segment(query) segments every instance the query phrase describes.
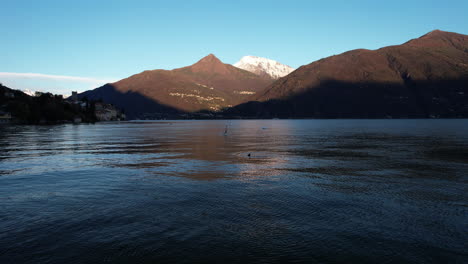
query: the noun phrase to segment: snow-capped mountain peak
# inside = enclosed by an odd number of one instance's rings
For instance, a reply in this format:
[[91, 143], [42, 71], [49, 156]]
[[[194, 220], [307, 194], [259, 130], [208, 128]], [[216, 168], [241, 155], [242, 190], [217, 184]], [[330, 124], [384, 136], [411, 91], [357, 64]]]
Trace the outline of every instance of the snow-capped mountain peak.
[[241, 60], [233, 65], [234, 66], [241, 69], [254, 73], [258, 75], [266, 75], [274, 79], [279, 79], [277, 78], [284, 77], [296, 69], [289, 66], [285, 65], [273, 60], [265, 58], [253, 56], [243, 56]]

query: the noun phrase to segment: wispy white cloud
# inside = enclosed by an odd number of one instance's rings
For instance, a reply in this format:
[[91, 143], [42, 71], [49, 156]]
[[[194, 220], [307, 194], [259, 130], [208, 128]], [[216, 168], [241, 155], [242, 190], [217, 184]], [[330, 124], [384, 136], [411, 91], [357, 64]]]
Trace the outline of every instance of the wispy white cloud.
[[70, 95], [72, 91], [76, 91], [81, 92], [99, 87], [99, 86], [116, 81], [115, 79], [84, 77], [74, 76], [56, 75], [37, 73], [24, 73], [4, 72], [0, 72], [0, 82], [9, 87], [15, 89], [25, 90], [26, 89], [34, 91], [49, 92], [56, 94]]
[[89, 83], [107, 83], [115, 81], [113, 80], [105, 79], [101, 79], [85, 77], [69, 76], [59, 75], [55, 75], [36, 73], [20, 73], [4, 72], [0, 72], [0, 77], [13, 78], [33, 78], [48, 79], [52, 80], [71, 81]]

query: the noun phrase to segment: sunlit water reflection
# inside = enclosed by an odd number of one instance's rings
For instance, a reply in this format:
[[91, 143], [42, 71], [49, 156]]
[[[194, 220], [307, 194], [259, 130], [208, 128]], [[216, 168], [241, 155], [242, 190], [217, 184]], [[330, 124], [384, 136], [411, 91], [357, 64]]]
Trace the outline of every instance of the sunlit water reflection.
[[192, 262], [326, 262], [454, 263], [466, 261], [468, 254], [466, 247], [468, 215], [468, 120], [251, 120], [247, 121], [179, 121], [106, 123], [91, 125], [33, 126], [0, 126], [0, 263], [81, 263], [114, 262], [121, 263]]

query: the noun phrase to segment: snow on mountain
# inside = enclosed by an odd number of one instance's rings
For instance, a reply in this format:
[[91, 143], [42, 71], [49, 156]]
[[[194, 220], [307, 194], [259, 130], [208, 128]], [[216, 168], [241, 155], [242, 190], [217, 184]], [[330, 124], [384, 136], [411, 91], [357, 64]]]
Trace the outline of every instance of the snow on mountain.
[[254, 73], [258, 75], [265, 75], [269, 76], [274, 79], [279, 79], [277, 78], [284, 77], [296, 69], [291, 67], [270, 59], [253, 56], [244, 56], [241, 60], [233, 65], [234, 66], [241, 69]]
[[35, 94], [35, 92], [29, 89], [25, 89], [21, 90], [22, 92], [30, 96], [34, 96]]

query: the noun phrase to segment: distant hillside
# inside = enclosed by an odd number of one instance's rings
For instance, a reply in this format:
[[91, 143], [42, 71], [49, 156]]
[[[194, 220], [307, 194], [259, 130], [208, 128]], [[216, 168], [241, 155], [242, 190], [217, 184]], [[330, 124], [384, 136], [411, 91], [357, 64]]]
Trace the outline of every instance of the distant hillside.
[[100, 99], [124, 109], [128, 117], [137, 118], [149, 113], [170, 113], [193, 112], [203, 110], [216, 111], [245, 102], [253, 95], [273, 82], [271, 78], [263, 77], [221, 62], [218, 58], [210, 54], [191, 66], [170, 70], [157, 70], [145, 71], [114, 83], [105, 85], [96, 89], [82, 93], [78, 96], [96, 100]]
[[410, 117], [468, 117], [468, 36], [460, 34], [435, 30], [419, 38], [411, 40], [401, 45], [387, 47], [376, 50], [355, 50], [323, 59], [301, 67], [250, 98], [251, 102], [243, 104], [227, 110], [225, 114], [255, 117], [306, 117], [329, 118], [372, 118], [393, 117], [397, 118]]

